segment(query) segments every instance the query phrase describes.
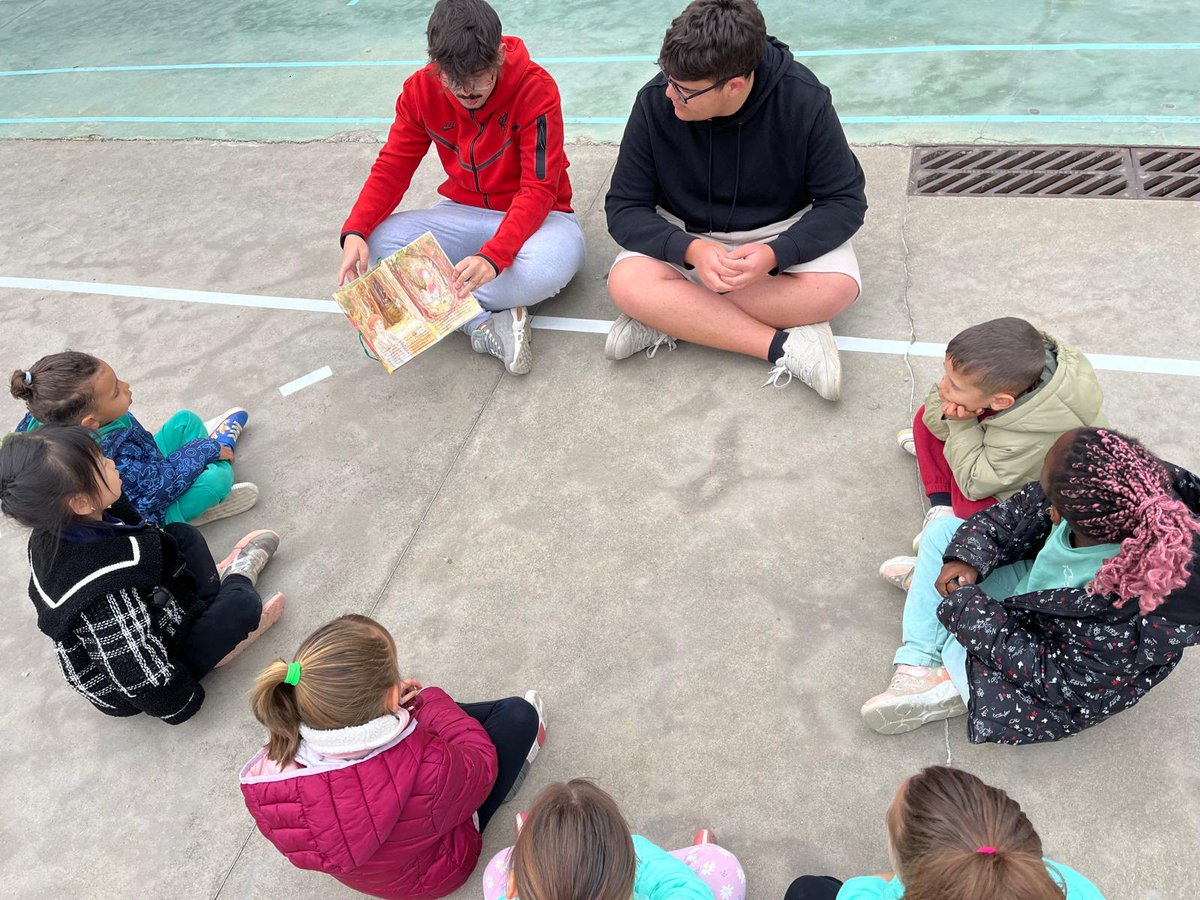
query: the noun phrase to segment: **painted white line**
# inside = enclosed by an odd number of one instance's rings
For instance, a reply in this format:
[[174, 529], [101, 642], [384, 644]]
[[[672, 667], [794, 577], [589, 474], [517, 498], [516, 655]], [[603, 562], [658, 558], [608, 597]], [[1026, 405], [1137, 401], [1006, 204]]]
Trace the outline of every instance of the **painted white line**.
[[613, 324], [613, 320], [570, 318], [539, 315], [535, 315], [531, 323], [531, 327], [545, 330], [587, 333], [607, 334]]
[[279, 390], [282, 396], [286, 397], [296, 392], [332, 376], [332, 371], [329, 366], [325, 366], [294, 380], [280, 387]]
[[[0, 276], [0, 288], [22, 289], [227, 305], [244, 307], [341, 314], [341, 310], [334, 301], [166, 288], [160, 287]], [[1087, 357], [1097, 370], [1200, 377], [1200, 360], [1088, 353]], [[946, 344], [837, 336], [837, 344], [840, 350], [874, 354], [942, 358]], [[597, 334], [608, 334], [612, 320], [535, 315], [531, 327], [547, 330]]]
[[0, 287], [49, 291], [214, 304], [313, 312], [341, 313], [340, 308], [331, 300], [320, 300], [176, 289], [162, 287], [0, 276]]

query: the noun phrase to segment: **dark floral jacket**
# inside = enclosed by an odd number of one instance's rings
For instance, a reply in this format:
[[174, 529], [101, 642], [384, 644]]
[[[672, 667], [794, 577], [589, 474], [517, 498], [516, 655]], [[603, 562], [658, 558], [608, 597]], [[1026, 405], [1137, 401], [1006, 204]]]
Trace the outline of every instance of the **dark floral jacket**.
[[[967, 671], [970, 686], [968, 730], [970, 741], [1012, 744], [1053, 741], [1076, 733], [1136, 704], [1179, 663], [1183, 649], [1200, 641], [1200, 579], [1194, 571], [1189, 580], [1149, 616], [1142, 616], [1133, 597], [1121, 607], [1114, 606], [1115, 595], [1091, 595], [1079, 589], [1042, 590], [1006, 598], [991, 597], [977, 585], [962, 586], [942, 601], [937, 612], [940, 621], [968, 651]], [[971, 517], [956, 531], [944, 559], [963, 561], [980, 571], [980, 582], [998, 567], [1036, 556], [1051, 531], [1047, 498], [1038, 483], [1033, 481], [1012, 497]], [[1200, 514], [1200, 481], [1190, 472], [1171, 466], [1175, 490], [1194, 513]]]

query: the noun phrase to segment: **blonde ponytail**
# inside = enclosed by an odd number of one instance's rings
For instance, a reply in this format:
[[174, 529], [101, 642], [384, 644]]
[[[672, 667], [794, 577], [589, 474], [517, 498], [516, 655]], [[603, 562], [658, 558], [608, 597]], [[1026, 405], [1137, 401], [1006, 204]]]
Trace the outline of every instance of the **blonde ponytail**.
[[[338, 729], [362, 724], [389, 712], [389, 694], [400, 682], [394, 639], [383, 626], [366, 616], [346, 615], [324, 625], [302, 642], [292, 665], [280, 658], [271, 662], [258, 677], [252, 690], [250, 701], [253, 714], [268, 731], [267, 756], [280, 765], [293, 761], [299, 748], [301, 723], [316, 729]], [[294, 677], [289, 679], [289, 667]]]
[[284, 764], [293, 760], [299, 747], [301, 719], [294, 686], [285, 683], [289, 664], [281, 659], [276, 659], [269, 664], [257, 678], [251, 693], [251, 708], [258, 721], [268, 730], [267, 755], [274, 762]]

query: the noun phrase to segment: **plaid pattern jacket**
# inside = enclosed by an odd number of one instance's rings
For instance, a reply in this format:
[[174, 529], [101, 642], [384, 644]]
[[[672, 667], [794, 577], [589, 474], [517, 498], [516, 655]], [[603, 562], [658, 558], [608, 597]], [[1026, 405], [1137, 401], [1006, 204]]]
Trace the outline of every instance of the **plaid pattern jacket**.
[[144, 712], [172, 725], [185, 721], [199, 709], [203, 699], [203, 689], [183, 666], [172, 660], [167, 647], [185, 618], [183, 609], [173, 597], [159, 610], [140, 588], [131, 587], [104, 594], [81, 611], [73, 628], [64, 639], [55, 642], [56, 657], [68, 684], [102, 712], [115, 716], [129, 716]]
[[[191, 625], [192, 597], [164, 570], [179, 563], [172, 537], [157, 528], [145, 525], [124, 498], [111, 509], [129, 526], [104, 539], [75, 543], [55, 541], [51, 536], [35, 533], [29, 540], [30, 581], [29, 594], [38, 614], [38, 627], [54, 641], [56, 657], [67, 683], [107, 716], [130, 716], [143, 712], [176, 725], [198, 712], [205, 692], [175, 651]], [[168, 584], [172, 590], [157, 590]]]

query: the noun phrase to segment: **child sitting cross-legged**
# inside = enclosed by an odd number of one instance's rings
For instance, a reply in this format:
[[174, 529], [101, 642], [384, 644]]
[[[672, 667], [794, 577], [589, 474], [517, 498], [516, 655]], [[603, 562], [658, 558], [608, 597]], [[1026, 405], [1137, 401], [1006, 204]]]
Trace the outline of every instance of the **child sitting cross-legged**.
[[[970, 327], [953, 338], [947, 346], [942, 377], [915, 416], [912, 429], [898, 433], [899, 444], [916, 455], [923, 485], [930, 504], [921, 529], [943, 515], [964, 518], [1018, 492], [1030, 481], [1037, 479], [1045, 453], [1061, 433], [1077, 427], [1107, 425], [1101, 411], [1103, 394], [1092, 367], [1084, 355], [1019, 318], [1004, 317]], [[916, 560], [909, 555], [884, 561], [879, 574], [903, 590]], [[912, 545], [915, 552], [922, 538], [919, 532]]]
[[451, 894], [469, 878], [481, 853], [483, 831], [499, 807], [516, 795], [546, 736], [541, 703], [536, 691], [496, 701], [459, 705], [440, 689], [400, 676], [395, 639], [380, 623], [362, 615], [345, 615], [323, 626], [303, 641], [291, 662], [276, 660], [261, 673], [250, 696], [254, 715], [268, 730], [268, 743], [241, 769], [241, 792], [260, 831], [297, 867], [325, 872], [356, 891], [384, 898], [430, 900]]
[[690, 848], [667, 852], [643, 837], [632, 834], [613, 797], [585, 778], [548, 785], [539, 793], [528, 813], [517, 815], [518, 836], [515, 845], [498, 853], [488, 865], [483, 876], [484, 900], [706, 900], [745, 900], [746, 877], [735, 855], [713, 843], [711, 831], [701, 830]]
[[115, 462], [127, 496], [145, 520], [155, 524], [186, 522], [196, 526], [244, 512], [258, 500], [258, 488], [250, 482], [235, 483], [232, 466], [238, 438], [248, 419], [246, 411], [235, 407], [220, 416], [211, 432], [194, 412], [178, 411], [152, 436], [129, 411], [133, 399], [129, 385], [118, 377], [111, 366], [90, 354], [67, 351], [43, 357], [27, 370], [13, 371], [10, 386], [12, 397], [24, 401], [29, 411], [15, 429], [25, 433], [46, 424], [81, 425], [95, 432], [106, 456]]
[[895, 671], [888, 689], [862, 705], [863, 720], [885, 735], [908, 731], [933, 720], [968, 714], [967, 733], [972, 742], [1023, 743], [1056, 740], [1098, 723], [1133, 705], [1173, 671], [1185, 648], [1200, 642], [1200, 581], [1194, 567], [1200, 539], [1200, 479], [1160, 460], [1135, 441], [1108, 429], [1077, 429], [1061, 436], [1046, 456], [1039, 481], [965, 521], [943, 517], [927, 527], [903, 611], [903, 644], [894, 656]]
[[79, 426], [48, 426], [29, 433], [8, 435], [0, 449], [0, 511], [29, 529], [30, 597], [36, 609], [39, 629], [54, 641], [57, 660], [68, 683], [104, 714], [121, 717], [144, 713], [176, 725], [198, 712], [205, 695], [199, 679], [231, 659], [277, 620], [285, 607], [282, 593], [261, 601], [254, 584], [278, 546], [279, 534], [261, 529], [246, 536], [222, 563], [215, 563], [200, 532], [187, 524], [173, 523], [161, 529], [144, 521], [122, 494], [120, 476], [87, 429]]
[[968, 772], [944, 766], [932, 766], [908, 778], [897, 791], [885, 815], [888, 855], [894, 872], [852, 878], [844, 883], [829, 876], [803, 876], [792, 882], [784, 900], [1010, 900], [1103, 900], [1101, 893], [1088, 879], [1067, 866], [1044, 859], [1041, 839], [1019, 804], [1000, 789], [988, 785]]

